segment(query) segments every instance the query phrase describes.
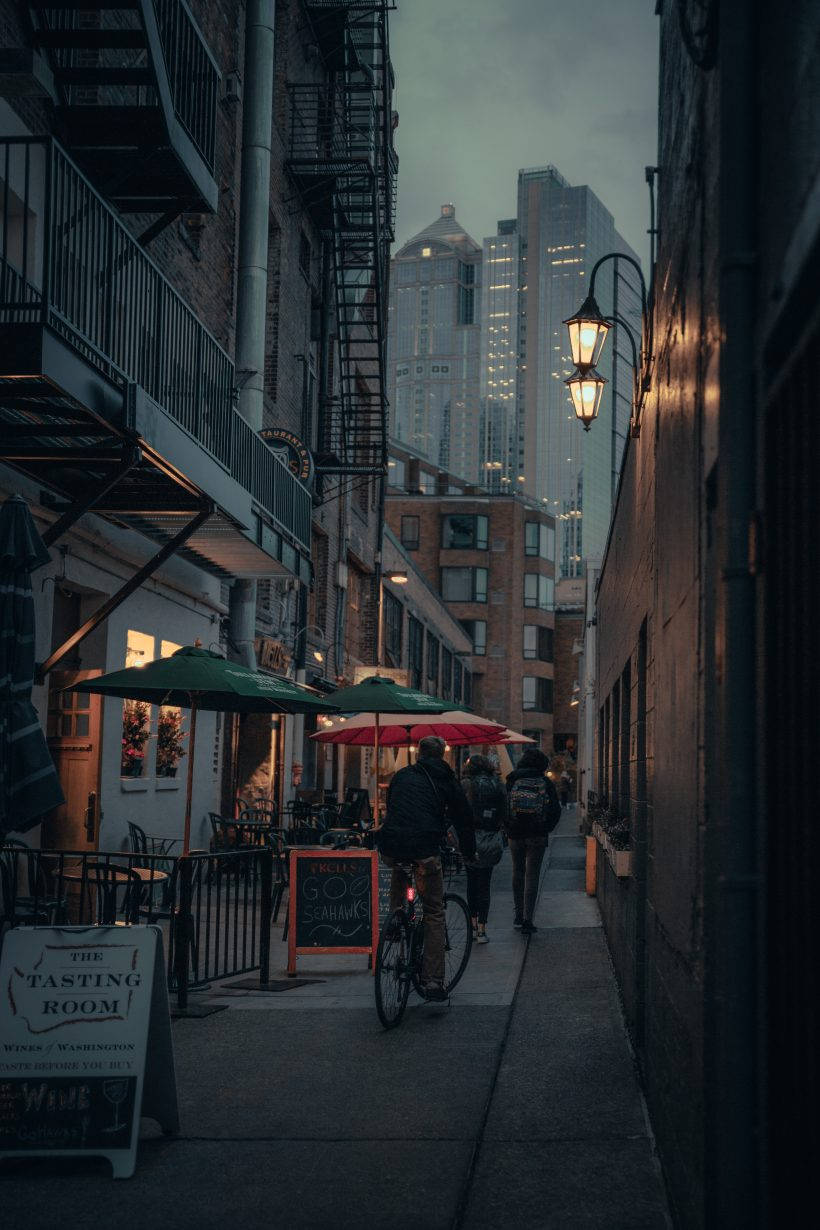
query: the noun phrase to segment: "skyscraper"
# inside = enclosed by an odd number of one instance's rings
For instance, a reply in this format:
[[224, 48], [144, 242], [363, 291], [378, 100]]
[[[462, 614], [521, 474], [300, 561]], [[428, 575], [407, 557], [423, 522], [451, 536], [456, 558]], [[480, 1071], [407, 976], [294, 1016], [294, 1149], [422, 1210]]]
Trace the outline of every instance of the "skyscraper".
[[[516, 485], [555, 515], [557, 528], [556, 566], [562, 576], [580, 575], [582, 557], [603, 552], [630, 415], [632, 382], [631, 349], [624, 329], [614, 328], [598, 369], [607, 381], [599, 417], [588, 434], [576, 419], [564, 381], [572, 369], [565, 321], [585, 299], [591, 271], [599, 257], [614, 251], [636, 256], [615, 229], [613, 217], [588, 186], [572, 187], [552, 165], [519, 171], [517, 219], [499, 223], [497, 236], [484, 240], [485, 284], [482, 319], [482, 468], [486, 481], [504, 491]], [[596, 280], [596, 296], [603, 312], [623, 316], [640, 334], [640, 291], [636, 272], [625, 260], [603, 264]]]
[[480, 307], [482, 250], [457, 221], [453, 204], [442, 205], [440, 218], [404, 244], [392, 260], [389, 311], [387, 391], [391, 409], [390, 435], [442, 468], [471, 482], [478, 481], [481, 449], [479, 391], [480, 361]]

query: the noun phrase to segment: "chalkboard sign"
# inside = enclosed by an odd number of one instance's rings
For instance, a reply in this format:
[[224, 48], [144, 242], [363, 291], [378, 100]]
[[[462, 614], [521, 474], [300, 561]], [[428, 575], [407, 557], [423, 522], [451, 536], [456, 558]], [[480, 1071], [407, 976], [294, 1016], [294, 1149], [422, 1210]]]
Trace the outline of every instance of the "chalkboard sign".
[[157, 927], [111, 927], [19, 928], [5, 934], [0, 969], [0, 1159], [36, 1155], [103, 1155], [110, 1160], [115, 1177], [129, 1177], [134, 1171], [140, 1114], [155, 1118], [169, 1130], [177, 1130], [178, 1120], [161, 933]]
[[378, 875], [378, 921], [380, 929], [390, 912], [390, 900], [392, 876], [392, 868], [380, 863]]
[[304, 850], [293, 849], [290, 853], [290, 885], [288, 974], [294, 975], [296, 955], [347, 952], [373, 954], [378, 940], [378, 912], [375, 906], [378, 896], [378, 867], [376, 853], [363, 849], [320, 852], [316, 849]]

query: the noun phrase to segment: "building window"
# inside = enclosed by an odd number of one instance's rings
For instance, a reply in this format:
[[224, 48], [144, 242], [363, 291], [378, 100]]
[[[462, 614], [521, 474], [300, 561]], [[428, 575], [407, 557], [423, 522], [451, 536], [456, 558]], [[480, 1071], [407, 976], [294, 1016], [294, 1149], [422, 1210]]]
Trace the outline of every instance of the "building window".
[[441, 676], [439, 688], [439, 692], [442, 698], [451, 699], [453, 657], [451, 651], [442, 646], [441, 653]]
[[439, 669], [439, 653], [440, 645], [438, 639], [427, 632], [427, 675], [428, 681], [435, 691], [438, 685]]
[[472, 702], [472, 679], [471, 672], [465, 667], [463, 671], [463, 681], [462, 685], [463, 695], [463, 702], [465, 706], [470, 706]]
[[468, 286], [460, 285], [458, 299], [458, 325], [470, 325], [474, 324], [475, 306], [475, 291], [473, 286]]
[[538, 660], [546, 662], [553, 662], [553, 629], [525, 623], [523, 627], [523, 655], [524, 659]]
[[553, 709], [553, 680], [538, 677], [526, 676], [522, 678], [522, 709], [551, 713]]
[[396, 458], [391, 458], [388, 462], [388, 484], [395, 487], [403, 488], [405, 484], [405, 462]]
[[461, 623], [467, 633], [470, 637], [472, 642], [472, 653], [477, 656], [483, 656], [486, 654], [487, 634], [487, 625], [486, 621], [480, 620], [462, 620]]
[[403, 631], [403, 607], [400, 601], [391, 594], [385, 590], [384, 595], [384, 638], [385, 650], [392, 666], [397, 667], [401, 666]]
[[411, 686], [417, 689], [422, 688], [423, 666], [423, 624], [410, 615], [408, 623], [408, 643]]
[[543, 559], [554, 560], [555, 533], [553, 527], [546, 524], [528, 520], [525, 524], [525, 554], [529, 556], [537, 556]]
[[455, 515], [447, 515], [442, 518], [442, 549], [471, 549], [488, 550], [488, 520], [487, 516]]
[[434, 495], [436, 492], [436, 476], [428, 471], [420, 469], [419, 474], [419, 488], [422, 494], [429, 494]]
[[419, 524], [420, 518], [416, 515], [403, 515], [401, 518], [401, 542], [404, 547], [409, 550], [417, 550], [419, 546]]
[[441, 593], [445, 601], [474, 602], [487, 603], [487, 586], [488, 570], [484, 568], [457, 567], [459, 568], [446, 567], [441, 569]]
[[540, 747], [542, 738], [544, 732], [537, 729], [529, 729], [522, 732], [525, 736], [531, 739], [537, 747]]
[[453, 665], [453, 701], [458, 702], [462, 700], [463, 677], [463, 667], [460, 659], [455, 658]]
[[552, 610], [554, 606], [554, 583], [553, 578], [534, 573], [525, 573], [524, 578], [524, 606], [545, 610]]

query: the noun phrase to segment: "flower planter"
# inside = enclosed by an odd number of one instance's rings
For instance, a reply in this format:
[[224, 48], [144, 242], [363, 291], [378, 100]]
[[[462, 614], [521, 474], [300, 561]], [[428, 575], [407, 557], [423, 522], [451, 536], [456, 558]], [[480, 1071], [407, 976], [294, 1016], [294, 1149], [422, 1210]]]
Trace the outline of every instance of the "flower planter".
[[619, 878], [628, 878], [631, 874], [631, 851], [616, 849], [600, 825], [593, 823], [593, 835], [602, 847], [609, 863], [615, 875]]
[[125, 765], [122, 770], [121, 776], [130, 777], [141, 777], [143, 772], [143, 758], [134, 758]]

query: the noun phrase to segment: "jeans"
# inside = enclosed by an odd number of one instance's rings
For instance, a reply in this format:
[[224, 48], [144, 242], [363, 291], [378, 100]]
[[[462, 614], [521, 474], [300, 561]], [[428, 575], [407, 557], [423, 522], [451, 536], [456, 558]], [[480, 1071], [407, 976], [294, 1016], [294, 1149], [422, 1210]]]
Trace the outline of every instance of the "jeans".
[[516, 917], [531, 921], [538, 890], [540, 869], [548, 841], [547, 836], [519, 837], [510, 836], [508, 840], [512, 858], [512, 885]]
[[[414, 861], [416, 887], [422, 904], [424, 924], [424, 943], [422, 969], [422, 982], [443, 984], [445, 973], [445, 935], [444, 884], [440, 857], [438, 855]], [[393, 868], [391, 883], [390, 906], [392, 910], [402, 909], [406, 904], [407, 877], [393, 858], [381, 855], [383, 862]]]
[[490, 886], [493, 866], [473, 868], [467, 865], [466, 869], [468, 905], [471, 918], [476, 919], [479, 924], [486, 924], [488, 916], [490, 897]]

